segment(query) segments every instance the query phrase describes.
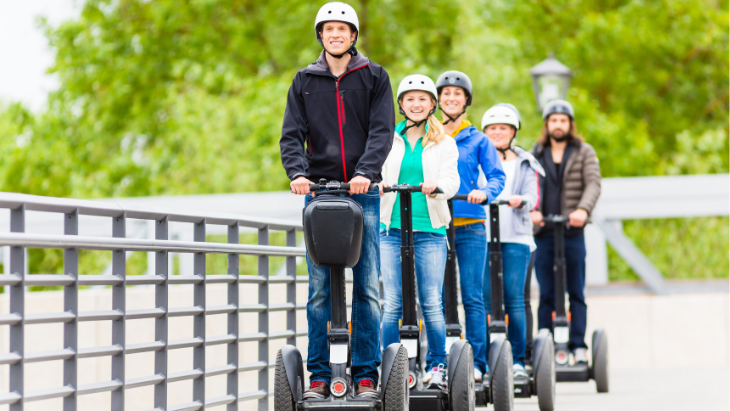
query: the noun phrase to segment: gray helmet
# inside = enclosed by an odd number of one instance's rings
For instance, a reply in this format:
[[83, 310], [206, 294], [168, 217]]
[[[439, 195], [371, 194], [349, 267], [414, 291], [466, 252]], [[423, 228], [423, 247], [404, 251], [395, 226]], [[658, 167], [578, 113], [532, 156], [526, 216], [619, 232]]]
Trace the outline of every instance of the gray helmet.
[[467, 98], [466, 107], [472, 104], [472, 84], [469, 77], [465, 73], [457, 71], [448, 71], [441, 74], [436, 81], [436, 88], [439, 95], [444, 87], [449, 86], [457, 86], [462, 88], [465, 90]]
[[574, 120], [574, 111], [572, 106], [568, 101], [558, 99], [548, 102], [543, 111], [542, 117], [544, 121], [546, 119], [551, 115], [554, 114], [565, 114], [569, 116], [571, 120]]

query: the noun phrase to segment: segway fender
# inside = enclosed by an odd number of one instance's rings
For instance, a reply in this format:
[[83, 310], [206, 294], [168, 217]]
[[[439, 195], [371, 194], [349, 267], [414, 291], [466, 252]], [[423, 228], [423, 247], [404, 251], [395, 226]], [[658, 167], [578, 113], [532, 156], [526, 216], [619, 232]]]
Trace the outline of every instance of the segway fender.
[[489, 345], [489, 364], [490, 383], [494, 376], [494, 371], [496, 368], [498, 359], [502, 350], [505, 348], [505, 343], [507, 340], [502, 336], [500, 336], [495, 338]]
[[281, 347], [282, 357], [289, 385], [292, 393], [296, 401], [301, 401], [304, 390], [304, 378], [302, 357], [299, 351], [295, 346], [289, 345], [285, 345]]
[[451, 346], [447, 359], [448, 368], [447, 373], [447, 381], [453, 381], [453, 375], [465, 344], [467, 344], [467, 340], [461, 339], [454, 342]]
[[534, 369], [534, 374], [537, 375], [538, 368], [540, 367], [540, 360], [543, 353], [543, 348], [547, 339], [552, 339], [551, 332], [547, 329], [540, 329], [537, 335], [533, 341], [533, 355], [532, 362]]
[[[381, 387], [386, 387], [390, 374], [390, 372], [395, 363], [400, 346], [401, 348], [401, 343], [391, 343], [384, 351], [382, 357], [382, 364]], [[380, 392], [381, 401], [385, 400], [384, 399], [385, 389], [381, 389]]]

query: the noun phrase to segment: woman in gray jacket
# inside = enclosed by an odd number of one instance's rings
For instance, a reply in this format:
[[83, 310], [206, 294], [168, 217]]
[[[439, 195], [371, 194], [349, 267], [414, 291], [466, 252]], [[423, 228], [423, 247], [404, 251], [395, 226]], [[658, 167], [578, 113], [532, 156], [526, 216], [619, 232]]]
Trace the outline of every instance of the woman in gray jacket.
[[[533, 156], [521, 148], [513, 146], [514, 138], [521, 125], [518, 110], [512, 104], [497, 104], [486, 112], [482, 121], [482, 129], [500, 153], [501, 164], [506, 176], [505, 187], [497, 200], [509, 200], [509, 206], [500, 206], [500, 234], [501, 238], [505, 309], [509, 317], [508, 335], [513, 351], [513, 371], [515, 377], [527, 377], [524, 364], [526, 341], [526, 321], [524, 301], [524, 291], [528, 265], [532, 251], [536, 248], [532, 234], [532, 223], [529, 212], [538, 202], [537, 173], [544, 175], [544, 170]], [[491, 313], [491, 292], [489, 263], [486, 265], [483, 284], [483, 293], [486, 312]]]

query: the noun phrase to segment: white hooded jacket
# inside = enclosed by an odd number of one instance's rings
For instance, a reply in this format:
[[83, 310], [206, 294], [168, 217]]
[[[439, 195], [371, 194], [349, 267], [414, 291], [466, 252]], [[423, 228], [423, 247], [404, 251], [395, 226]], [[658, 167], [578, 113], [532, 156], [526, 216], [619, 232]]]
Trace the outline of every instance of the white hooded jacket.
[[[433, 228], [447, 227], [451, 219], [448, 207], [447, 200], [456, 194], [460, 185], [460, 179], [458, 171], [458, 163], [459, 153], [454, 139], [446, 137], [438, 143], [429, 142], [423, 149], [422, 158], [424, 181], [434, 181], [443, 192], [434, 196], [426, 196], [429, 215]], [[384, 164], [382, 171], [382, 182], [389, 186], [398, 184], [402, 160], [404, 156], [406, 147], [404, 138], [395, 132], [391, 150]], [[381, 198], [380, 221], [389, 229], [397, 193], [386, 193]]]

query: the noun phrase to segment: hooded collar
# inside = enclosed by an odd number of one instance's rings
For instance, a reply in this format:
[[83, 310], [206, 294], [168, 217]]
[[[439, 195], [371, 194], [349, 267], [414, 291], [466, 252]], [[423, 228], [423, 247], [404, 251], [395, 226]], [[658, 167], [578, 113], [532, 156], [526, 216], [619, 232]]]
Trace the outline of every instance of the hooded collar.
[[527, 161], [531, 168], [538, 172], [541, 176], [545, 177], [545, 171], [543, 168], [534, 156], [522, 148], [517, 146], [513, 146], [512, 150], [514, 151], [517, 156], [517, 158], [520, 162], [520, 164]]
[[[306, 69], [307, 73], [318, 74], [331, 74], [325, 57], [326, 51], [323, 50], [320, 55], [317, 61], [309, 65]], [[359, 51], [356, 55], [351, 57], [351, 59], [347, 66], [346, 72], [362, 67], [369, 64], [369, 59], [363, 55]]]

